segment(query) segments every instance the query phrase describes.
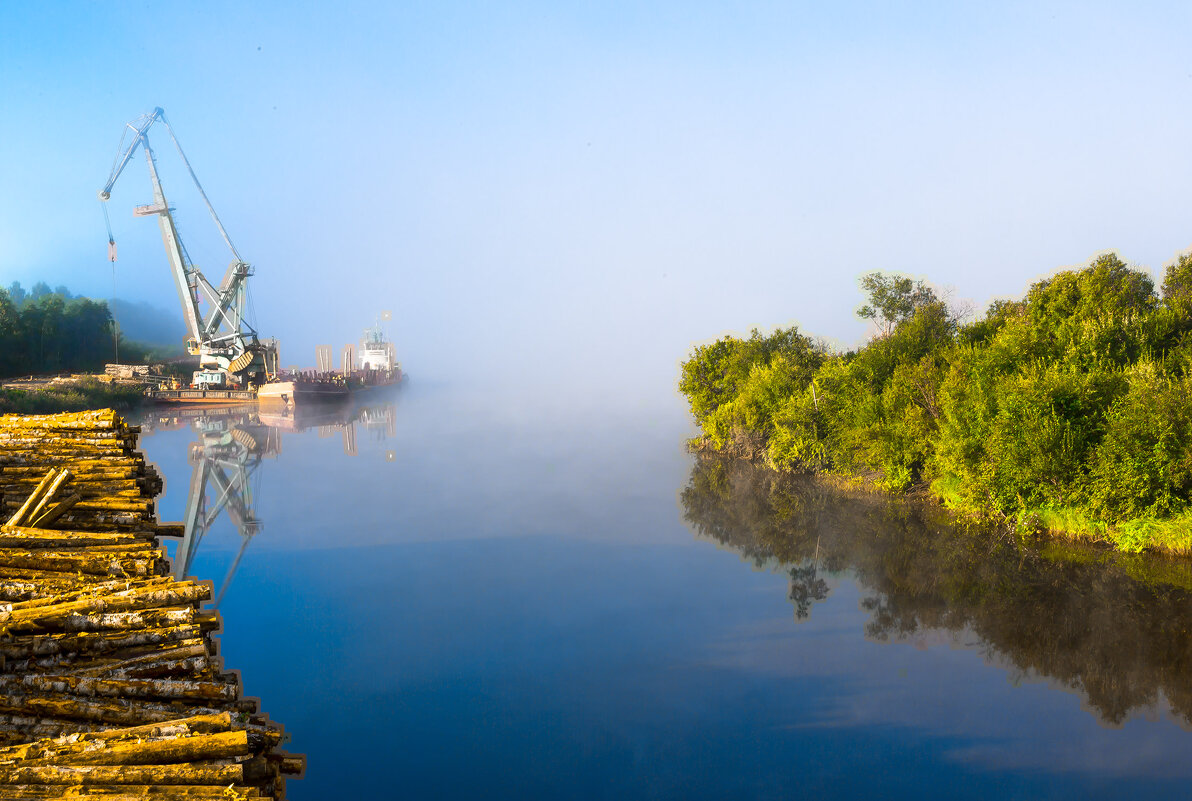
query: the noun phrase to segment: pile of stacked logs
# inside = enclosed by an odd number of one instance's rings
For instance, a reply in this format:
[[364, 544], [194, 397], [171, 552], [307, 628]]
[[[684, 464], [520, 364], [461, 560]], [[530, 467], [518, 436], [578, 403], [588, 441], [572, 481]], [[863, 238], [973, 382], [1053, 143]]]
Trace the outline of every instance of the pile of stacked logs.
[[72, 473], [71, 489], [80, 498], [58, 518], [56, 528], [84, 531], [117, 531], [136, 532], [150, 537], [181, 535], [180, 527], [157, 525], [154, 512], [154, 500], [164, 487], [163, 479], [135, 448], [140, 427], [127, 425], [111, 409], [100, 412], [31, 416], [0, 416], [0, 514], [6, 517], [16, 512], [51, 468], [66, 466]]
[[137, 428], [125, 424], [113, 411], [31, 417], [0, 417], [0, 507], [13, 513], [0, 528], [0, 799], [84, 798], [283, 798], [285, 774], [302, 773], [303, 759], [279, 751], [282, 730], [259, 713], [255, 701], [243, 698], [237, 675], [223, 671], [212, 634], [220, 628], [218, 614], [201, 610], [211, 595], [211, 584], [174, 580], [158, 537], [175, 532], [154, 522], [153, 499], [162, 486], [160, 478], [136, 451]]

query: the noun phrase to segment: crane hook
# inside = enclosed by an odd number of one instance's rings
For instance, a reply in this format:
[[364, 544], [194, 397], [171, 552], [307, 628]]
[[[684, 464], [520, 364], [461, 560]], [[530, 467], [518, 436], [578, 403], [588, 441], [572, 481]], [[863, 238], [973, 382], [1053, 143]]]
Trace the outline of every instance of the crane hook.
[[[112, 231], [106, 202], [102, 202], [101, 206], [103, 210], [106, 228], [109, 236], [108, 243], [108, 260], [113, 263], [117, 261], [117, 256], [116, 245]], [[101, 192], [100, 197], [101, 201], [106, 201], [109, 195], [105, 192]]]

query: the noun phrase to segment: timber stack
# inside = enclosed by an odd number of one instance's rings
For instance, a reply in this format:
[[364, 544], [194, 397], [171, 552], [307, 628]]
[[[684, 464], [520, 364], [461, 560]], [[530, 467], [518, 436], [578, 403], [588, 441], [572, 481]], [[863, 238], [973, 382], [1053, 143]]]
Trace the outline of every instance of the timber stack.
[[284, 798], [284, 775], [302, 773], [304, 759], [279, 751], [282, 729], [260, 714], [255, 701], [243, 698], [237, 675], [223, 671], [213, 634], [220, 628], [218, 613], [201, 610], [211, 595], [211, 584], [173, 579], [158, 537], [175, 534], [178, 529], [157, 524], [152, 503], [163, 485], [158, 475], [136, 450], [138, 429], [109, 411], [0, 419], [0, 507], [11, 514], [0, 528], [0, 799], [88, 798], [109, 799]]

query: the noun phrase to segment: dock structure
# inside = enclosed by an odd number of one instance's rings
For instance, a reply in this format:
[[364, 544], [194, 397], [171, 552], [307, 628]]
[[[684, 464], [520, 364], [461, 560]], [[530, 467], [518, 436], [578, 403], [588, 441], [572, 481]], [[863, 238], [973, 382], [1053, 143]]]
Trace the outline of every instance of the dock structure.
[[303, 773], [305, 758], [281, 752], [282, 729], [259, 712], [256, 700], [244, 698], [238, 675], [224, 671], [213, 634], [220, 629], [219, 613], [202, 610], [213, 594], [210, 583], [175, 579], [159, 537], [179, 535], [180, 529], [157, 523], [153, 504], [163, 485], [160, 477], [136, 449], [139, 429], [107, 410], [74, 414], [0, 418], [0, 506], [8, 523], [0, 526], [0, 799], [80, 798], [117, 799], [285, 798], [285, 776]]

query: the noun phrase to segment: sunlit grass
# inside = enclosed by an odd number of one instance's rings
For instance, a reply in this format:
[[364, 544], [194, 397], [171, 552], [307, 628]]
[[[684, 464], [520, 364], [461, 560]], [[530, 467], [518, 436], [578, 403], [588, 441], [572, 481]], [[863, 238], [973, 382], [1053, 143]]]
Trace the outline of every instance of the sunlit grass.
[[[1023, 509], [1012, 517], [1020, 530], [1033, 530], [1078, 541], [1107, 544], [1123, 553], [1138, 553], [1152, 551], [1184, 556], [1192, 555], [1192, 511], [1168, 518], [1145, 517], [1112, 524], [1092, 516], [1077, 507], [1040, 507]], [[934, 479], [930, 485], [931, 492], [945, 507], [960, 513], [980, 516], [984, 513], [964, 501], [960, 479], [950, 474]]]
[[138, 405], [144, 398], [142, 388], [135, 385], [107, 383], [96, 379], [84, 379], [69, 384], [51, 385], [34, 389], [0, 389], [0, 414], [35, 414], [103, 408], [127, 409]]

